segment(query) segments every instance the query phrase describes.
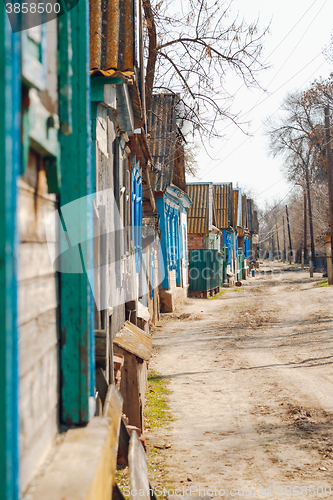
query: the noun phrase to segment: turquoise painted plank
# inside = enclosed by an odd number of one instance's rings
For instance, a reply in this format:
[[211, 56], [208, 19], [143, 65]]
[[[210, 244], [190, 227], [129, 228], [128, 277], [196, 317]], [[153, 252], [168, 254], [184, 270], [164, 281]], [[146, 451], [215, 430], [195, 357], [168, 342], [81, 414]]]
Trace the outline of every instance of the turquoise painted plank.
[[99, 102], [103, 102], [104, 100], [104, 85], [107, 84], [114, 84], [112, 85], [119, 84], [123, 84], [123, 80], [122, 78], [114, 77], [100, 77], [92, 76], [91, 79], [91, 101]]
[[71, 16], [67, 14], [59, 17], [58, 20], [58, 42], [59, 46], [58, 57], [59, 71], [61, 75], [59, 83], [60, 86], [59, 91], [59, 103], [60, 125], [61, 134], [68, 135], [72, 133], [72, 77], [71, 58], [70, 54], [72, 49]]
[[[71, 100], [72, 134], [60, 135], [61, 149], [61, 164], [62, 180], [60, 198], [63, 227], [67, 233], [67, 238], [72, 247], [72, 251], [62, 253], [60, 278], [61, 284], [61, 375], [62, 421], [68, 425], [81, 425], [87, 423], [94, 413], [91, 404], [94, 400], [94, 343], [93, 320], [94, 308], [91, 288], [86, 270], [93, 269], [93, 232], [92, 199], [90, 195], [92, 190], [91, 144], [89, 54], [89, 5], [87, 0], [82, 0], [66, 15], [70, 17], [72, 48], [72, 95]], [[66, 60], [64, 66], [60, 65], [59, 74], [60, 89], [63, 88], [63, 81], [68, 81]], [[66, 42], [63, 38], [59, 47], [60, 53], [67, 49]], [[67, 243], [62, 241], [65, 249]]]
[[168, 269], [169, 269], [168, 256], [168, 252], [167, 250], [168, 246], [167, 231], [167, 220], [165, 212], [165, 203], [163, 198], [158, 198], [156, 201], [157, 208], [157, 212], [160, 222], [160, 233], [161, 237], [160, 244], [160, 251], [161, 255], [160, 262], [160, 267], [162, 283], [162, 286], [165, 290], [170, 288], [169, 278], [169, 274]]
[[16, 260], [17, 256], [16, 227], [16, 186], [20, 165], [20, 64], [19, 36], [12, 33], [3, 3], [0, 4], [0, 66], [4, 74], [0, 80], [0, 235], [0, 383], [0, 500], [15, 500], [19, 498], [18, 447], [18, 370], [17, 303]]

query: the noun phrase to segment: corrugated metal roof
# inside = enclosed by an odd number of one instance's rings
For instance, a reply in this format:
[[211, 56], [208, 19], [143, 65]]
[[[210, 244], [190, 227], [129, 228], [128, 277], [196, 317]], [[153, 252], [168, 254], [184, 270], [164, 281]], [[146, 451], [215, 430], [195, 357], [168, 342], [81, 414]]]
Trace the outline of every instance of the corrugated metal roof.
[[134, 49], [135, 45], [134, 32], [134, 0], [90, 0], [90, 63], [91, 70], [97, 70], [103, 73], [111, 70], [115, 70], [124, 73], [129, 71], [134, 72]]
[[236, 187], [233, 191], [233, 226], [234, 228], [242, 226], [241, 225], [242, 216], [241, 197], [241, 189]]
[[253, 200], [251, 199], [247, 199], [247, 213], [248, 229], [250, 232], [254, 232], [254, 213]]
[[233, 213], [232, 192], [232, 183], [223, 183], [219, 184], [214, 184], [214, 202], [216, 210], [217, 224], [216, 224], [219, 229], [226, 229], [232, 226]]
[[254, 233], [257, 234], [259, 233], [259, 226], [258, 215], [257, 211], [254, 210]]
[[187, 194], [192, 201], [192, 205], [187, 213], [187, 219], [188, 233], [192, 234], [197, 233], [202, 234], [208, 232], [208, 221], [209, 211], [208, 207], [209, 197], [209, 184], [187, 184]]
[[242, 223], [242, 228], [246, 229], [247, 227], [247, 199], [246, 195], [242, 195], [242, 218], [241, 225]]
[[234, 189], [232, 194], [233, 198], [233, 217], [234, 227], [238, 226], [237, 225], [238, 217], [238, 201], [239, 191]]
[[116, 345], [133, 354], [147, 361], [149, 361], [151, 357], [152, 345], [152, 337], [147, 333], [128, 321], [126, 321], [118, 333], [113, 341]]
[[163, 191], [167, 186], [171, 184], [173, 177], [173, 169], [175, 158], [175, 154], [177, 142], [177, 134], [176, 113], [175, 106], [178, 101], [178, 97], [173, 94], [160, 94], [152, 96], [151, 104], [147, 114], [148, 141], [152, 156], [154, 160], [155, 167], [161, 169], [155, 176], [154, 185], [155, 183], [155, 191]]
[[135, 33], [135, 20], [134, 16], [135, 8], [135, 0], [90, 0], [90, 72], [91, 76], [119, 77], [123, 78], [126, 83], [130, 84], [128, 87], [133, 107], [135, 117], [141, 121], [143, 114], [142, 105], [139, 88], [143, 85], [142, 73], [136, 68], [141, 66], [141, 61], [136, 60], [140, 51], [136, 51], [136, 44], [140, 34]]

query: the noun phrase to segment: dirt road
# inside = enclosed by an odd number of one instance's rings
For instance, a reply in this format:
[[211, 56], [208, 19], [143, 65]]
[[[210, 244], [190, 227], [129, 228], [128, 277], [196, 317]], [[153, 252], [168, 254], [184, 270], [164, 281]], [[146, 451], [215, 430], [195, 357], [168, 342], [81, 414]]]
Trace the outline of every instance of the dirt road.
[[[333, 288], [319, 288], [314, 286], [321, 276], [310, 279], [307, 271], [286, 271], [286, 266], [281, 265], [272, 273], [272, 265], [263, 269], [265, 273], [250, 279], [239, 289], [228, 289], [217, 299], [188, 299], [183, 314], [176, 315], [154, 331], [154, 344], [157, 353], [152, 362], [152, 368], [170, 380], [170, 405], [174, 420], [169, 428], [148, 433], [148, 443], [158, 439], [170, 444], [172, 448], [160, 451], [169, 489], [186, 488], [182, 492], [197, 494], [229, 498], [293, 498], [298, 496], [316, 498], [333, 498]], [[159, 484], [159, 478], [155, 477], [152, 482], [156, 488]]]

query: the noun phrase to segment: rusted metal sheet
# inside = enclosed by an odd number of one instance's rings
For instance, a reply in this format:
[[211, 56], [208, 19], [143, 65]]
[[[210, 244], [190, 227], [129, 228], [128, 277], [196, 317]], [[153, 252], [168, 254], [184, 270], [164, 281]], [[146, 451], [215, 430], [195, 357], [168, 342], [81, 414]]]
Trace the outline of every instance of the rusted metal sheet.
[[248, 226], [248, 230], [253, 233], [254, 231], [254, 213], [253, 200], [251, 199], [247, 199], [247, 216]]
[[109, 0], [107, 3], [107, 28], [105, 36], [106, 48], [106, 59], [105, 64], [106, 68], [118, 68], [119, 46], [119, 37], [120, 15], [120, 11], [119, 0]]
[[242, 228], [247, 229], [247, 199], [246, 195], [242, 195], [242, 204], [241, 202], [242, 210], [242, 218], [241, 220], [242, 224]]
[[[123, 73], [130, 72], [134, 73], [135, 69], [134, 52], [135, 48], [134, 27], [134, 0], [107, 0], [105, 3], [100, 0], [90, 0], [90, 63], [91, 70], [99, 70], [102, 74], [111, 70]], [[108, 74], [104, 76], [114, 76]]]
[[[140, 61], [136, 60], [137, 58], [142, 59], [135, 49], [138, 43], [140, 47], [139, 53], [142, 52], [140, 41], [141, 29], [139, 34], [135, 28], [134, 12], [135, 10], [134, 0], [90, 0], [90, 76], [98, 76], [120, 78], [129, 86], [129, 92], [135, 117], [138, 119], [136, 126], [141, 126], [141, 120], [144, 115], [140, 89], [143, 85], [143, 73], [140, 66]], [[141, 17], [137, 21], [138, 26], [141, 22]]]
[[175, 159], [175, 155], [177, 143], [177, 135], [176, 112], [175, 107], [178, 100], [177, 96], [173, 94], [159, 94], [152, 96], [152, 100], [147, 115], [148, 142], [154, 162], [155, 166], [159, 170], [155, 175], [154, 183], [155, 185], [155, 191], [163, 191], [167, 186], [171, 184], [173, 177], [173, 170]]
[[236, 190], [234, 189], [232, 193], [233, 205], [233, 227], [237, 227], [238, 213], [238, 190]]
[[100, 68], [100, 63], [102, 55], [102, 13], [101, 0], [91, 0], [90, 3], [90, 52], [91, 68]]
[[214, 184], [214, 201], [216, 210], [217, 222], [217, 227], [220, 229], [226, 229], [232, 226], [233, 213], [233, 204], [232, 183], [223, 183], [219, 184]]
[[209, 200], [209, 184], [187, 184], [187, 193], [189, 197], [192, 201], [192, 206], [188, 209], [187, 217], [188, 233], [195, 234], [202, 234], [208, 232], [208, 214], [209, 210], [208, 206]]
[[144, 360], [149, 361], [151, 357], [152, 345], [152, 339], [151, 335], [147, 333], [128, 321], [126, 321], [118, 333], [113, 341], [113, 343], [125, 350], [135, 355]]
[[108, 70], [102, 70], [97, 68], [90, 70], [90, 75], [93, 76], [101, 76], [119, 78], [117, 77], [124, 79], [125, 84], [126, 83], [133, 83], [134, 73], [133, 71], [129, 71], [123, 72], [116, 70], [112, 69]]
[[254, 210], [254, 233], [257, 234], [259, 233], [259, 226], [258, 215], [257, 211]]

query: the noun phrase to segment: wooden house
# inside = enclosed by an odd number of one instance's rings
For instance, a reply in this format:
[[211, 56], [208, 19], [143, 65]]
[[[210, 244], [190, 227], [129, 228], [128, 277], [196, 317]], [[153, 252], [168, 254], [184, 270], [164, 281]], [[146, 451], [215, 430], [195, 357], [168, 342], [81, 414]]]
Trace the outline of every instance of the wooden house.
[[[5, 264], [1, 269], [2, 294], [1, 307], [3, 323], [1, 377], [1, 407], [0, 469], [2, 489], [8, 499], [20, 498], [51, 451], [60, 426], [80, 426], [88, 424], [94, 414], [95, 395], [94, 391], [95, 369], [93, 355], [94, 334], [88, 274], [82, 271], [82, 264], [92, 262], [92, 246], [85, 244], [91, 236], [92, 214], [89, 197], [91, 181], [89, 83], [86, 16], [89, 4], [84, 0], [77, 8], [62, 16], [58, 26], [56, 18], [45, 26], [22, 26], [23, 32], [12, 33], [5, 10], [0, 8], [0, 63], [5, 75], [0, 91], [1, 142], [8, 145], [1, 148], [1, 200], [5, 202], [0, 212], [1, 225], [5, 228], [1, 258]], [[61, 219], [57, 208], [82, 198], [79, 210], [73, 210], [69, 219], [64, 211]], [[70, 26], [76, 26], [75, 37], [71, 37]]]
[[169, 312], [174, 310], [176, 304], [180, 306], [187, 294], [188, 286], [187, 265], [187, 219], [186, 210], [192, 205], [186, 193], [185, 172], [183, 137], [177, 125], [177, 105], [179, 98], [173, 94], [159, 94], [152, 96], [151, 104], [147, 114], [147, 125], [149, 137], [149, 144], [154, 164], [154, 175], [152, 185], [156, 201], [158, 225], [160, 237], [161, 258], [159, 268], [160, 296], [160, 307], [162, 312]]
[[191, 200], [192, 204], [188, 211], [187, 217], [188, 235], [188, 249], [212, 249], [221, 250], [221, 242], [220, 238], [221, 232], [216, 225], [216, 212], [213, 194], [213, 183], [187, 183], [187, 194]]
[[216, 212], [213, 193], [213, 183], [187, 183], [187, 193], [191, 200], [192, 204], [188, 211], [188, 234], [189, 268], [189, 294], [202, 297], [211, 296], [218, 292], [226, 279], [226, 265], [227, 252], [223, 250], [222, 243], [222, 232], [216, 227]]
[[221, 231], [223, 235], [223, 246], [227, 248], [227, 278], [231, 286], [237, 278], [237, 241], [235, 224], [234, 219], [234, 208], [233, 199], [234, 195], [232, 183], [214, 183], [214, 187], [213, 192], [217, 218], [217, 226]]
[[[116, 14], [93, 1], [81, 0], [74, 8], [45, 25], [25, 26], [13, 31], [4, 8], [0, 8], [0, 61], [4, 76], [0, 83], [0, 205], [0, 222], [3, 236], [0, 243], [1, 314], [0, 413], [0, 479], [5, 499], [19, 500], [48, 458], [52, 457], [51, 471], [38, 479], [29, 495], [34, 500], [48, 497], [51, 491], [54, 498], [79, 498], [110, 499], [114, 484], [122, 399], [113, 386], [112, 339], [122, 329], [130, 310], [143, 327], [147, 322], [148, 307], [137, 302], [145, 296], [143, 282], [147, 275], [143, 267], [145, 249], [142, 237], [142, 201], [148, 202], [152, 213], [156, 212], [155, 198], [149, 190], [152, 184], [151, 158], [145, 134], [145, 110], [142, 92], [143, 74], [141, 28], [141, 1], [124, 0]], [[61, 444], [54, 446], [60, 430], [63, 431]], [[95, 416], [98, 399], [102, 408], [99, 417]], [[144, 380], [145, 372], [140, 370], [140, 381]]]
[[[15, 234], [18, 240], [17, 257], [18, 264], [17, 285], [18, 310], [17, 317], [19, 358], [18, 387], [20, 443], [19, 453], [20, 473], [19, 481], [21, 492], [25, 489], [49, 453], [58, 430], [58, 417], [60, 405], [59, 382], [60, 373], [59, 369], [60, 341], [58, 320], [60, 315], [59, 276], [50, 258], [49, 252], [55, 253], [59, 238], [59, 227], [56, 223], [51, 225], [47, 235], [45, 226], [48, 216], [59, 208], [60, 182], [60, 153], [61, 147], [58, 135], [59, 123], [58, 109], [59, 105], [57, 66], [58, 62], [52, 49], [57, 45], [56, 23], [54, 19], [47, 30], [42, 25], [21, 33], [22, 53], [22, 71], [20, 76], [22, 83], [22, 96], [18, 95], [14, 97], [22, 101], [22, 152], [20, 170], [17, 180], [18, 191], [16, 208], [18, 226]], [[40, 49], [40, 57], [36, 56], [35, 48]], [[33, 67], [38, 67], [40, 71], [32, 71]]]
[[252, 199], [248, 198], [244, 193], [241, 197], [241, 218], [240, 225], [237, 229], [238, 235], [239, 261], [239, 268], [242, 268], [242, 278], [246, 279], [250, 272], [251, 267], [253, 267], [257, 260], [257, 253], [258, 243], [257, 238], [258, 222], [257, 213], [254, 209], [254, 203]]

